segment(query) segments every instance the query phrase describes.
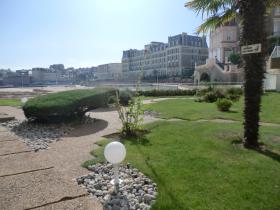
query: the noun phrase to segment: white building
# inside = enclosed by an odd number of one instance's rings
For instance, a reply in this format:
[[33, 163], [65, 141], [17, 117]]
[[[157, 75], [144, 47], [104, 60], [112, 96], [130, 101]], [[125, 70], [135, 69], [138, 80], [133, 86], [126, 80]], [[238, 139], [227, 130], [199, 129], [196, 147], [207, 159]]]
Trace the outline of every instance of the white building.
[[267, 63], [267, 73], [265, 74], [264, 87], [265, 90], [275, 90], [280, 91], [280, 46], [276, 46], [273, 51]]
[[[220, 27], [210, 33], [210, 39], [209, 58], [206, 63], [206, 65], [197, 66], [194, 75], [194, 79], [195, 83], [200, 83], [202, 80], [214, 82], [230, 83], [243, 82], [244, 74], [242, 68], [238, 68], [238, 66], [234, 65], [229, 62], [229, 58], [231, 54], [235, 54], [240, 52], [239, 42], [240, 38], [240, 29], [237, 23], [232, 22]], [[279, 58], [275, 57], [278, 52], [275, 47], [280, 45], [280, 8], [273, 8], [267, 15], [265, 19], [266, 23], [266, 28], [267, 38], [269, 46], [269, 54], [274, 49], [267, 64], [267, 70], [266, 79], [264, 83], [266, 89], [275, 89], [278, 83], [280, 70], [280, 63]]]
[[122, 77], [122, 64], [120, 63], [108, 63], [110, 64], [105, 64], [97, 66], [96, 69], [95, 76], [97, 80], [120, 80]]
[[271, 50], [273, 49], [272, 53], [271, 54], [267, 63], [267, 70], [265, 75], [266, 79], [264, 81], [264, 86], [265, 90], [275, 90], [280, 91], [280, 8], [274, 8], [270, 14], [269, 15], [267, 19], [268, 24], [267, 25], [268, 39], [272, 40], [271, 44], [272, 42]]
[[122, 63], [122, 69], [124, 78], [129, 79], [137, 79], [141, 74], [144, 78], [153, 77], [182, 77], [180, 76], [190, 77], [193, 75], [194, 69], [196, 64], [204, 64], [208, 56], [208, 49], [207, 42], [205, 37], [192, 36], [185, 33], [177, 35], [168, 37], [168, 43], [158, 42], [152, 42], [144, 47], [144, 49], [142, 50], [131, 49], [123, 52]]
[[228, 63], [230, 55], [239, 52], [239, 29], [236, 23], [232, 22], [222, 27], [217, 28], [217, 29], [210, 32], [210, 39], [209, 58], [212, 59], [217, 59], [219, 62], [224, 63]]

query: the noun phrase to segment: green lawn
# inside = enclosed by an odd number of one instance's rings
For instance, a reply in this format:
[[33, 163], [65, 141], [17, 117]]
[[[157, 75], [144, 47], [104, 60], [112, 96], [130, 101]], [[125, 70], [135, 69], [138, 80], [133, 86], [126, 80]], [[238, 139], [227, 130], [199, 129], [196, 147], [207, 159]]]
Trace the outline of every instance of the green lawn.
[[16, 99], [12, 98], [14, 99], [5, 98], [1, 98], [0, 101], [0, 106], [19, 106], [21, 105], [21, 101], [20, 99]]
[[[269, 151], [263, 154], [253, 150], [248, 150], [231, 142], [238, 139], [242, 132], [242, 123], [227, 124], [204, 122], [196, 122], [183, 121], [179, 122], [158, 122], [147, 125], [146, 126], [151, 132], [137, 142], [134, 140], [125, 140], [124, 143], [127, 149], [127, 156], [126, 160], [150, 177], [157, 183], [159, 192], [156, 203], [152, 209], [169, 210], [185, 209], [204, 210], [273, 210], [280, 209], [279, 197], [280, 193], [280, 135], [279, 128], [267, 127], [261, 127], [261, 141], [265, 143], [266, 147]], [[100, 148], [93, 153], [102, 157], [104, 145], [109, 141], [108, 140], [100, 144]]]
[[[184, 100], [182, 99], [175, 99], [163, 101], [156, 103], [145, 105], [145, 109], [152, 110], [161, 113], [162, 118], [177, 118], [189, 120], [208, 119], [217, 119], [215, 118], [223, 119], [242, 120], [243, 106], [243, 97], [241, 100], [233, 105], [230, 112], [221, 112], [217, 110], [215, 103], [199, 103], [189, 99]], [[266, 122], [276, 123], [280, 123], [280, 93], [266, 93], [262, 98], [262, 104], [261, 121]]]

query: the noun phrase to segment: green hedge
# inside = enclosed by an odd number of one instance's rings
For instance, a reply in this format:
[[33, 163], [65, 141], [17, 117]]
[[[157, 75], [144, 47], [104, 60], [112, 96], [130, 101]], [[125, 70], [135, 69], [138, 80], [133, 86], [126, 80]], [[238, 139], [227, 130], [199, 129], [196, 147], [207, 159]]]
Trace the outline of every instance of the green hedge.
[[101, 107], [107, 106], [108, 100], [110, 97], [116, 94], [116, 89], [98, 88], [92, 89], [75, 90], [46, 94], [48, 95], [39, 96], [29, 100], [24, 104], [23, 109], [25, 116], [30, 120], [35, 120], [41, 122], [63, 122], [68, 121], [79, 118], [82, 118], [87, 111]]
[[140, 95], [145, 96], [153, 96], [157, 97], [166, 96], [194, 96], [196, 94], [196, 90], [160, 90], [152, 89], [154, 90], [143, 91], [139, 91]]
[[228, 112], [229, 111], [231, 106], [232, 106], [232, 101], [228, 99], [224, 98], [219, 98], [216, 102], [217, 107], [220, 111], [224, 112]]

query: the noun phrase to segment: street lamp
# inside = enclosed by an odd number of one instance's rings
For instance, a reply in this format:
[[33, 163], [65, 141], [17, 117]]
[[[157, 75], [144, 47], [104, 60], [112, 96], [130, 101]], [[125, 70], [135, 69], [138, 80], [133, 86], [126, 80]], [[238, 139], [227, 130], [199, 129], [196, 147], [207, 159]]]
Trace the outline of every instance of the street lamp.
[[24, 97], [20, 99], [22, 100], [21, 101], [23, 104], [27, 102], [28, 100], [28, 98]]
[[104, 155], [107, 161], [113, 164], [114, 170], [114, 178], [111, 182], [111, 184], [115, 185], [115, 190], [118, 191], [118, 187], [120, 183], [121, 185], [122, 180], [119, 179], [119, 165], [124, 159], [126, 155], [126, 150], [125, 146], [122, 143], [115, 141], [106, 145], [104, 152]]

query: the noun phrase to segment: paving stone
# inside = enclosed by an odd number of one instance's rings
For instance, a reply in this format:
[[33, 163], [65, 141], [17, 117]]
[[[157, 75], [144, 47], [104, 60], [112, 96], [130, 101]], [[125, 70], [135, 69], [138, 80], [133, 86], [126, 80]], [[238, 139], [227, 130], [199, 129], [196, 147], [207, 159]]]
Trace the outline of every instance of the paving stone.
[[0, 210], [15, 210], [26, 209], [34, 207], [43, 205], [47, 203], [51, 203], [59, 200], [65, 197], [69, 197], [82, 195], [86, 194], [84, 190], [75, 185], [74, 181], [70, 181], [64, 178], [53, 169], [47, 169], [49, 170], [38, 171], [30, 173], [21, 174], [13, 176], [0, 177]]
[[26, 151], [30, 151], [30, 149], [22, 142], [18, 140], [14, 140], [16, 141], [0, 141], [0, 156], [5, 154], [14, 153], [18, 153]]
[[53, 204], [38, 208], [35, 209], [37, 210], [103, 210], [103, 206], [95, 200], [97, 199], [91, 196], [85, 196], [87, 197], [83, 197], [77, 198], [72, 200], [64, 201], [57, 203]]
[[6, 115], [8, 116], [4, 115], [5, 116], [1, 115], [0, 116], [0, 123], [10, 121], [15, 119], [15, 117], [11, 116], [10, 116]]
[[2, 126], [0, 126], [0, 132], [4, 132], [8, 131], [8, 129]]
[[49, 163], [46, 163], [41, 160], [37, 153], [33, 152], [29, 152], [27, 153], [23, 153], [8, 155], [4, 156], [0, 156], [0, 168], [1, 168], [0, 172], [0, 176], [11, 174], [21, 173], [21, 172], [33, 170], [50, 167], [53, 166]]
[[0, 142], [4, 141], [2, 142], [13, 140], [17, 140], [18, 138], [18, 137], [11, 133], [5, 130], [1, 131], [0, 132]]

